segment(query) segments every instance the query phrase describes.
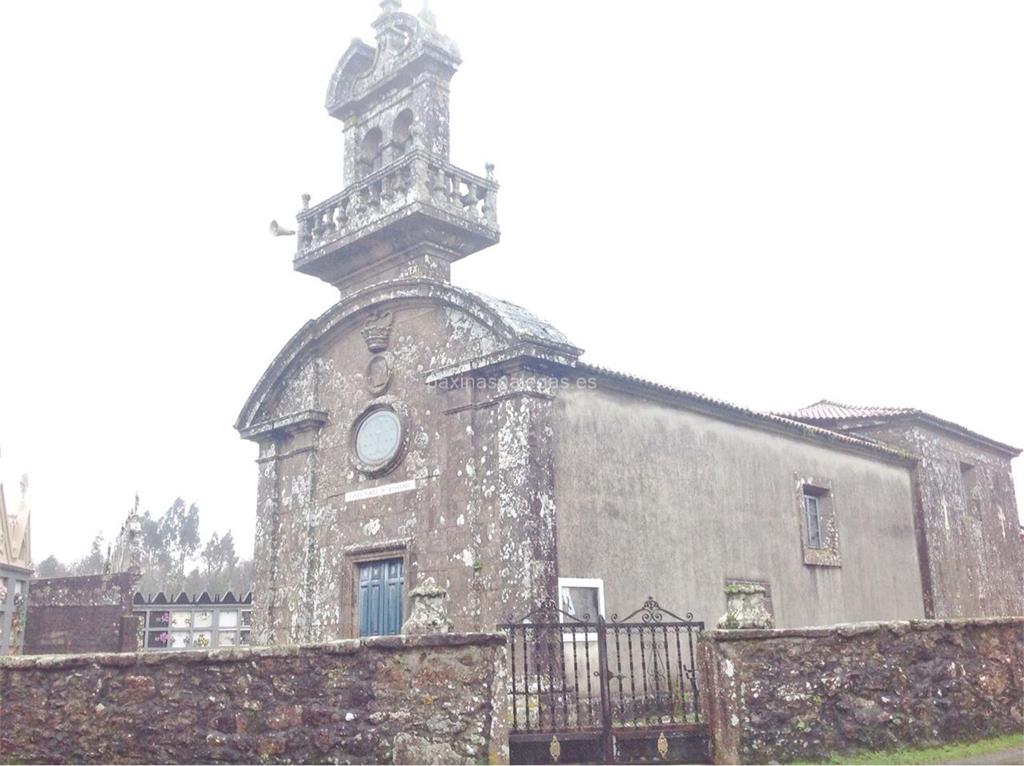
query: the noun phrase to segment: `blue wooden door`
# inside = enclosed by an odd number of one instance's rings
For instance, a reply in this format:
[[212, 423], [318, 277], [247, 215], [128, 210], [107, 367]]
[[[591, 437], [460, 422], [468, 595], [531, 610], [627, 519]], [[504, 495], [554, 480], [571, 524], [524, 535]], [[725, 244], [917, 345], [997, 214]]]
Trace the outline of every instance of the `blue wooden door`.
[[359, 566], [359, 636], [388, 635], [399, 634], [403, 620], [402, 593], [404, 580], [402, 558], [367, 562]]

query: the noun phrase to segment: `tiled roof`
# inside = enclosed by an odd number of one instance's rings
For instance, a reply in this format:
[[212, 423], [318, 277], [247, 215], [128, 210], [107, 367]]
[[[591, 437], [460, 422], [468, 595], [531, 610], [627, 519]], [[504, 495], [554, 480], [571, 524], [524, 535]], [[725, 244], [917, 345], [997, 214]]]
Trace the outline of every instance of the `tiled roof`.
[[780, 412], [775, 414], [784, 417], [803, 421], [836, 420], [888, 417], [919, 414], [919, 410], [911, 408], [871, 406], [857, 406], [844, 404], [824, 399], [818, 402], [791, 412]]
[[843, 428], [846, 421], [877, 420], [912, 417], [928, 422], [934, 425], [1014, 456], [1020, 454], [1020, 449], [968, 429], [956, 423], [938, 417], [916, 408], [848, 405], [828, 400], [823, 400], [794, 411], [774, 413], [779, 416], [807, 423], [834, 424], [838, 428]]
[[575, 369], [600, 375], [641, 386], [699, 404], [703, 404], [715, 409], [737, 415], [750, 420], [808, 436], [879, 453], [904, 460], [914, 459], [905, 451], [853, 435], [833, 431], [776, 414], [757, 411], [701, 394], [682, 390], [602, 367], [581, 362], [577, 362]]

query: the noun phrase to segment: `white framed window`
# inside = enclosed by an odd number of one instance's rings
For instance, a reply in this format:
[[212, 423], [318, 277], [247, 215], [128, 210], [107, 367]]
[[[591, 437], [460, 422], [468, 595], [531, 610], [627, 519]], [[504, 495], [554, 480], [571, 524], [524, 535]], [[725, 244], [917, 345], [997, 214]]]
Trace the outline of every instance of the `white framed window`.
[[814, 549], [820, 549], [824, 547], [822, 543], [821, 524], [821, 517], [818, 496], [805, 492], [803, 496], [804, 510], [805, 510], [806, 542], [808, 547]]
[[804, 564], [810, 566], [841, 567], [841, 558], [839, 548], [839, 521], [832, 480], [819, 477], [812, 477], [795, 473], [796, 489], [796, 505], [799, 510], [799, 527], [801, 534], [801, 545]]
[[[559, 607], [561, 611], [585, 622], [596, 622], [598, 616], [604, 616], [605, 611], [603, 579], [597, 578], [559, 578]], [[564, 615], [560, 615], [560, 621], [565, 621]]]

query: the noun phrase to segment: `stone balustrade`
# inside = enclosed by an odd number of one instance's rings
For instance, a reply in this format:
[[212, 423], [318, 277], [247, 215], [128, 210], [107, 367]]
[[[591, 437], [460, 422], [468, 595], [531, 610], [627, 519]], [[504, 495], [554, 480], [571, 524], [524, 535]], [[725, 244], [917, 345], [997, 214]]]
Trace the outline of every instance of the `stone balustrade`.
[[303, 209], [298, 216], [298, 242], [297, 261], [315, 256], [317, 251], [338, 241], [355, 238], [363, 230], [417, 208], [457, 226], [489, 232], [497, 236], [496, 198], [498, 185], [493, 179], [481, 177], [455, 167], [421, 150], [414, 150], [317, 205]]

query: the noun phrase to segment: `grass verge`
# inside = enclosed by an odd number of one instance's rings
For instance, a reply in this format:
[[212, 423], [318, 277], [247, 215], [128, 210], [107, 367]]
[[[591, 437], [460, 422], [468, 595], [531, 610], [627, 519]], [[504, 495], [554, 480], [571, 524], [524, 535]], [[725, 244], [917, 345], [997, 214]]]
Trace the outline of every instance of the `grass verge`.
[[872, 752], [863, 752], [846, 755], [833, 755], [822, 763], [841, 765], [889, 765], [893, 766], [953, 763], [1015, 748], [1024, 749], [1024, 734], [1010, 734], [966, 743], [955, 743], [931, 747]]

